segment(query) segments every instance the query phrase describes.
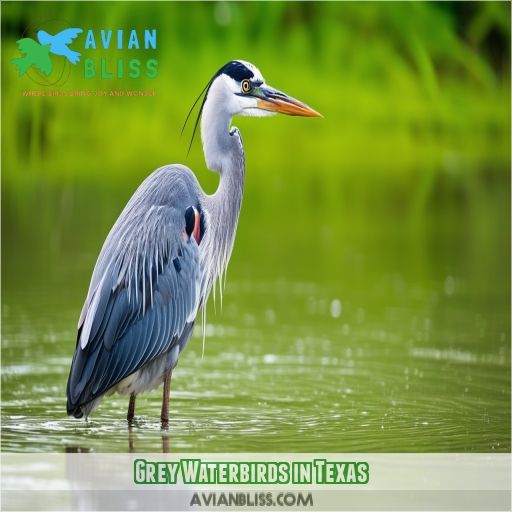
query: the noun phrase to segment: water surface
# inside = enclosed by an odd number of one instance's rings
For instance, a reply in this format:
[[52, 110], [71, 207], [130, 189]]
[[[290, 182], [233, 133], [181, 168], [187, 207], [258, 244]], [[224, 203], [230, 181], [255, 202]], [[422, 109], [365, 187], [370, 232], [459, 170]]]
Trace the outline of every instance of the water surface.
[[86, 186], [55, 186], [38, 192], [38, 201], [15, 202], [14, 195], [4, 195], [2, 330], [2, 450], [7, 451], [99, 451], [295, 452], [510, 451], [510, 231], [505, 214], [508, 201], [506, 183], [492, 190], [475, 209], [440, 205], [416, 219], [397, 211], [360, 213], [349, 218], [305, 204], [293, 211], [261, 211], [251, 195], [246, 201], [221, 307], [219, 297], [208, 309], [204, 358], [199, 327], [172, 377], [170, 429], [160, 430], [161, 389], [138, 398], [135, 424], [129, 429], [125, 419], [128, 399], [117, 395], [106, 398], [88, 423], [65, 416], [65, 385], [75, 341], [76, 324], [97, 253], [126, 196], [105, 191], [94, 198]]

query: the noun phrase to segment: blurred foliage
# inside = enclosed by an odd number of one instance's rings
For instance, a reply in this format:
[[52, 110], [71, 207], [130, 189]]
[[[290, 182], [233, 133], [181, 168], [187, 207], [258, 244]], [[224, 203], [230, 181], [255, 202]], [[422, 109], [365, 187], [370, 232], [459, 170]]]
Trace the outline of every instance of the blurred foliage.
[[[48, 182], [71, 184], [89, 182], [133, 190], [151, 170], [166, 163], [183, 162], [193, 168], [208, 191], [214, 190], [217, 177], [206, 171], [198, 140], [187, 158], [189, 130], [180, 139], [180, 129], [189, 107], [212, 74], [227, 61], [237, 57], [256, 63], [270, 84], [302, 99], [324, 114], [324, 120], [299, 120], [285, 117], [271, 120], [235, 119], [244, 136], [249, 181], [248, 194], [271, 206], [283, 193], [292, 192], [299, 202], [314, 197], [327, 205], [366, 209], [380, 201], [393, 202], [413, 211], [422, 211], [427, 203], [434, 203], [443, 191], [470, 199], [486, 181], [510, 171], [510, 4], [506, 2], [417, 2], [404, 3], [242, 2], [143, 3], [121, 2], [10, 2], [2, 4], [2, 125], [4, 191], [22, 203], [34, 200], [36, 187]], [[158, 79], [84, 80], [80, 63], [62, 89], [96, 89], [155, 88], [156, 98], [23, 98], [22, 90], [37, 88], [26, 77], [19, 79], [10, 60], [18, 54], [15, 42], [25, 32], [33, 31], [44, 20], [62, 20], [65, 26], [79, 26], [85, 29], [158, 28]], [[111, 58], [147, 57], [146, 52], [110, 50], [83, 51], [83, 58], [107, 55]], [[388, 184], [393, 197], [382, 195], [382, 186]], [[83, 34], [72, 48], [83, 48]]]

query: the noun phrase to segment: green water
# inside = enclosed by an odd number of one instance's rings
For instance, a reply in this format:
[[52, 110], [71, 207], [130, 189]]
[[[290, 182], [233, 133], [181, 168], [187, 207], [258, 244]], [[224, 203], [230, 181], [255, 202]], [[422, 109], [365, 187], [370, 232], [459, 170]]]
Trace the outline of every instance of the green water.
[[133, 187], [99, 189], [97, 184], [52, 185], [46, 182], [22, 192], [6, 187], [3, 191], [2, 395], [2, 451], [112, 451], [293, 452], [510, 451], [510, 270], [509, 179], [505, 175], [483, 184], [471, 202], [441, 195], [418, 216], [407, 208], [393, 207], [392, 185], [380, 191], [385, 209], [360, 210], [314, 200], [293, 205], [293, 193], [269, 199], [275, 209], [262, 208], [254, 174], [243, 210], [222, 304], [208, 309], [205, 356], [201, 357], [202, 339], [198, 328], [172, 377], [170, 429], [161, 432], [159, 421], [161, 390], [138, 398], [135, 425], [129, 429], [125, 419], [128, 399], [117, 395], [106, 398], [88, 423], [65, 416], [65, 385], [75, 341], [75, 327], [95, 260], [103, 239]]

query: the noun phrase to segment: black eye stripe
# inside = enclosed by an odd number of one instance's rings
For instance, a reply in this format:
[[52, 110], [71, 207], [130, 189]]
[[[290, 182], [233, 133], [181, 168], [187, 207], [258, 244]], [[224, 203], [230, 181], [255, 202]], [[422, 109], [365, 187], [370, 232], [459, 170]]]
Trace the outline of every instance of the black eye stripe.
[[240, 82], [244, 79], [250, 79], [254, 77], [254, 73], [243, 64], [238, 61], [231, 61], [221, 68], [215, 76], [214, 78], [219, 75], [223, 73], [229, 76], [235, 80]]

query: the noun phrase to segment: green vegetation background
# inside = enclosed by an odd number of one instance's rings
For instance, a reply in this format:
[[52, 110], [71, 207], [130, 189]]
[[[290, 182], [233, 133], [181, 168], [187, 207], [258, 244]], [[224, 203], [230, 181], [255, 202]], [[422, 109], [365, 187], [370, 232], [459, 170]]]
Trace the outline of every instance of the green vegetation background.
[[[364, 233], [390, 215], [408, 219], [411, 233], [422, 233], [424, 224], [440, 212], [439, 228], [446, 224], [448, 211], [466, 212], [486, 236], [503, 232], [499, 249], [509, 252], [510, 226], [508, 193], [510, 178], [510, 4], [506, 2], [412, 2], [408, 3], [224, 2], [145, 3], [141, 2], [8, 2], [2, 4], [2, 183], [4, 239], [23, 246], [36, 244], [62, 254], [64, 241], [75, 243], [85, 251], [100, 244], [99, 235], [83, 218], [88, 200], [103, 204], [96, 214], [105, 232], [132, 192], [149, 172], [164, 164], [179, 162], [190, 165], [207, 191], [214, 191], [218, 176], [206, 170], [198, 137], [187, 158], [191, 127], [180, 137], [181, 127], [190, 106], [213, 73], [229, 59], [242, 58], [257, 64], [270, 84], [304, 100], [326, 116], [322, 121], [285, 118], [233, 120], [242, 130], [246, 150], [247, 170], [246, 205], [241, 218], [280, 217], [288, 230], [324, 214], [348, 230]], [[19, 55], [14, 41], [55, 20], [56, 26], [79, 25], [85, 29], [104, 29], [156, 27], [158, 31], [158, 50], [149, 54], [160, 62], [158, 79], [84, 80], [80, 63], [62, 88], [95, 89], [155, 88], [157, 98], [23, 98], [23, 89], [42, 89], [26, 77], [18, 78], [11, 60]], [[146, 52], [113, 50], [82, 53], [84, 57], [116, 59], [147, 58]], [[497, 225], [488, 205], [504, 208]], [[33, 229], [34, 214], [42, 227]], [[84, 47], [79, 38], [72, 47]]]
[[[369, 197], [368, 180], [391, 184], [406, 210], [424, 208], [434, 197], [437, 186], [451, 187], [464, 195], [478, 194], [479, 182], [490, 173], [508, 173], [510, 160], [510, 6], [508, 2], [315, 3], [311, 2], [223, 3], [164, 3], [10, 2], [2, 4], [3, 54], [2, 65], [3, 175], [4, 195], [17, 194], [17, 202], [32, 197], [26, 191], [37, 181], [63, 182], [90, 181], [137, 184], [146, 173], [164, 163], [187, 161], [211, 190], [216, 178], [205, 170], [199, 142], [186, 159], [187, 136], [178, 136], [188, 108], [211, 75], [227, 60], [239, 57], [256, 63], [271, 84], [303, 99], [325, 115], [324, 122], [293, 122], [289, 119], [235, 121], [243, 130], [251, 184], [247, 192], [272, 205], [285, 189], [306, 200], [312, 189], [326, 202], [347, 202], [356, 191], [363, 195], [353, 206], [368, 208], [380, 195]], [[157, 99], [22, 98], [23, 88], [38, 88], [27, 79], [19, 79], [10, 59], [17, 56], [15, 41], [40, 20], [67, 20], [84, 28], [153, 27], [158, 28], [159, 79], [83, 81], [80, 67], [74, 70], [64, 88], [156, 88]], [[146, 54], [124, 51], [120, 53], [125, 59]], [[118, 50], [93, 53], [118, 58]]]

